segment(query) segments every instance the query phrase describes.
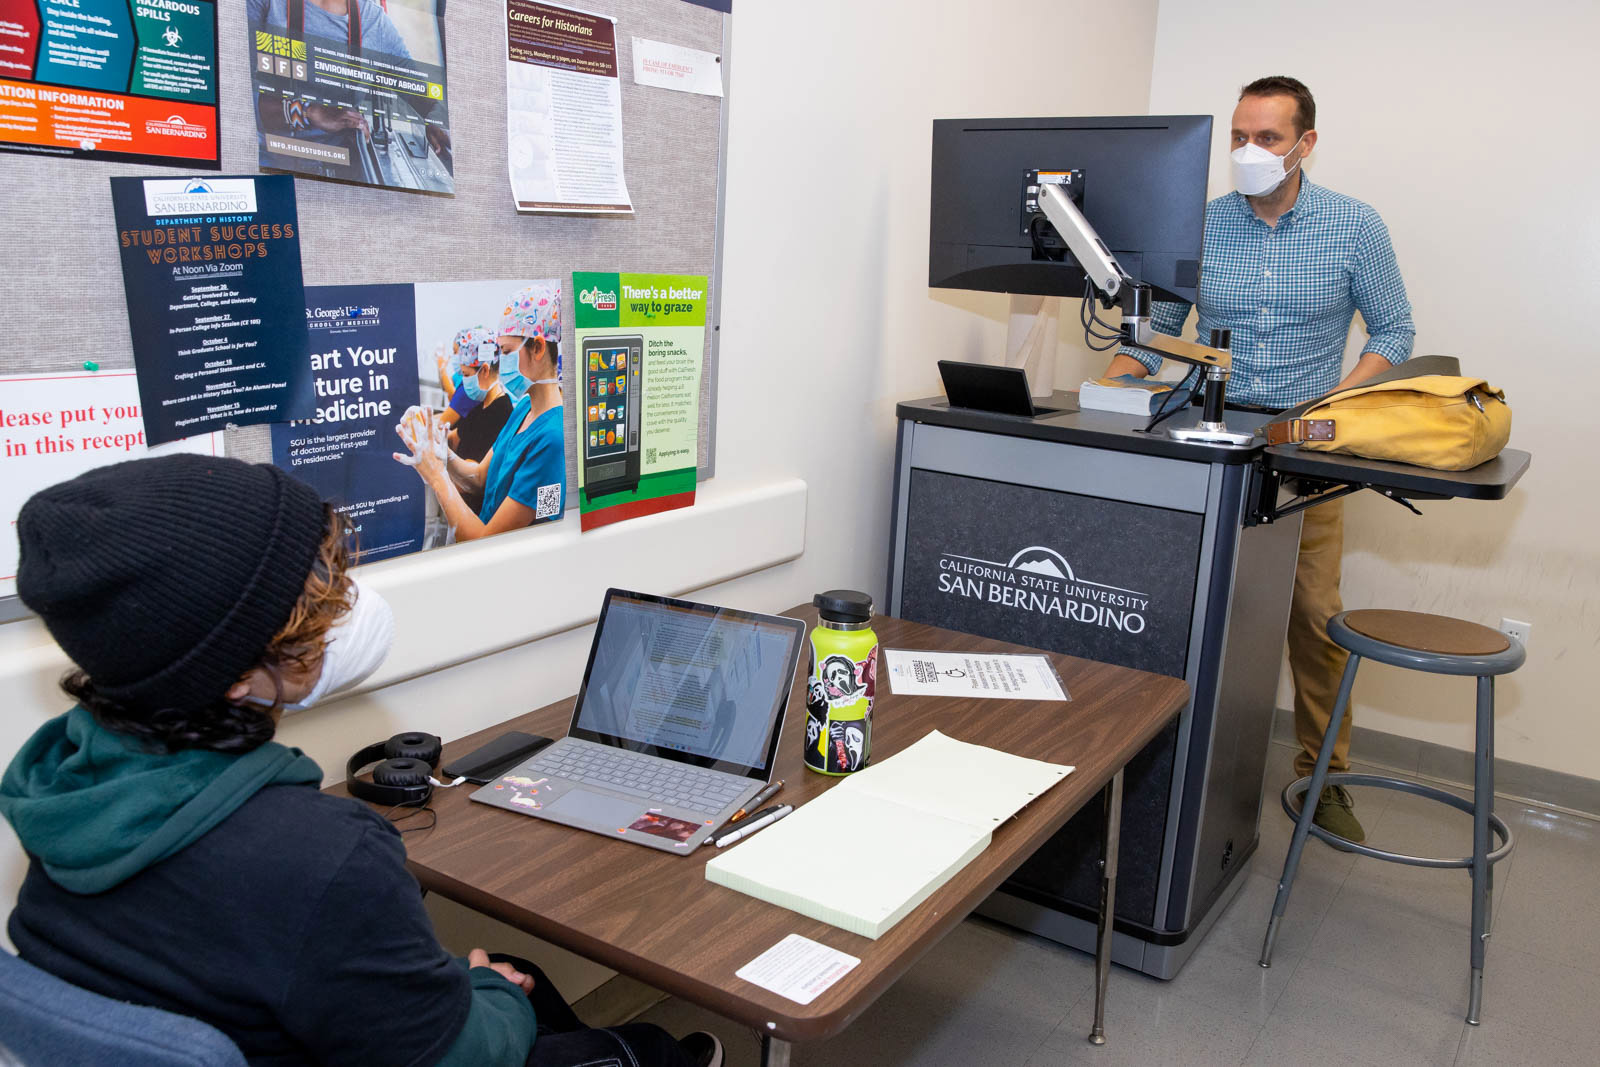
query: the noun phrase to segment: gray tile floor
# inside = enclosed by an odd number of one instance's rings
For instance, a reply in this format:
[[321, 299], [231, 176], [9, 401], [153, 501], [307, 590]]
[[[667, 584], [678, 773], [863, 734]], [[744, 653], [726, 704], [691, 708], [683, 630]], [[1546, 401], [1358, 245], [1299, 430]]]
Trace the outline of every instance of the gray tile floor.
[[[1514, 854], [1497, 867], [1493, 934], [1487, 956], [1483, 1026], [1466, 1026], [1469, 880], [1464, 872], [1420, 870], [1339, 853], [1313, 840], [1308, 844], [1270, 970], [1255, 960], [1292, 827], [1275, 799], [1290, 777], [1290, 748], [1274, 743], [1260, 846], [1238, 896], [1175, 981], [1163, 982], [1114, 968], [1106, 1013], [1109, 1045], [1096, 1049], [1085, 1042], [1092, 1011], [1091, 957], [978, 918], [963, 923], [842, 1034], [831, 1041], [795, 1047], [796, 1065], [1012, 1065], [1038, 1067], [1060, 1064], [1307, 1065], [1592, 1065], [1600, 1061], [1600, 822], [1501, 800], [1496, 807], [1518, 836]], [[1377, 847], [1445, 855], [1470, 853], [1470, 816], [1407, 794], [1358, 788], [1356, 810]], [[640, 1017], [678, 1033], [709, 1028], [724, 1038], [730, 1067], [754, 1067], [760, 1060], [756, 1035], [678, 1000], [667, 1000]]]

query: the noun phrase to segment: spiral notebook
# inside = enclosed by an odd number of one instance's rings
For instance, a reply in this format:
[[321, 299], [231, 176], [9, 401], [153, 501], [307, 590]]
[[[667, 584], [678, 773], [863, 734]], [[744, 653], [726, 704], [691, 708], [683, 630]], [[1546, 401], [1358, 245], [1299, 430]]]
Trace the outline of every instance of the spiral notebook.
[[706, 864], [707, 880], [870, 938], [878, 938], [986, 849], [994, 829], [1075, 769], [1018, 756], [955, 740], [934, 730], [900, 753], [847, 778], [776, 825], [732, 847]]

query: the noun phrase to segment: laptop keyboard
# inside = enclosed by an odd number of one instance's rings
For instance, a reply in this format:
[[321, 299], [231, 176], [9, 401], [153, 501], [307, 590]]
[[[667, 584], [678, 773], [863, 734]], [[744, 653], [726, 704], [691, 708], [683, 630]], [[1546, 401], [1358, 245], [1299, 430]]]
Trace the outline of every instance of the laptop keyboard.
[[713, 813], [729, 805], [746, 784], [744, 780], [723, 773], [676, 763], [657, 757], [596, 745], [571, 743], [552, 747], [531, 760], [531, 767], [540, 773], [560, 777], [651, 801]]

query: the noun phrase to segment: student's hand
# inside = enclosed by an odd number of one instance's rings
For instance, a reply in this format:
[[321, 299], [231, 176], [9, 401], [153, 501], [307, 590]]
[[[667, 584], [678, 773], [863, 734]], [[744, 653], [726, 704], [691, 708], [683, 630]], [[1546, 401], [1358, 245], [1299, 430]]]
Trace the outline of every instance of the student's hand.
[[518, 971], [508, 962], [492, 962], [485, 951], [476, 947], [469, 952], [468, 963], [471, 968], [484, 967], [494, 970], [509, 981], [522, 989], [525, 994], [532, 993], [535, 983], [533, 978]]
[[434, 417], [430, 409], [414, 406], [406, 411], [396, 426], [396, 433], [411, 451], [410, 455], [397, 452], [392, 455], [396, 461], [414, 467], [425, 482], [437, 492], [446, 476], [446, 464], [450, 454], [445, 438], [445, 426]]

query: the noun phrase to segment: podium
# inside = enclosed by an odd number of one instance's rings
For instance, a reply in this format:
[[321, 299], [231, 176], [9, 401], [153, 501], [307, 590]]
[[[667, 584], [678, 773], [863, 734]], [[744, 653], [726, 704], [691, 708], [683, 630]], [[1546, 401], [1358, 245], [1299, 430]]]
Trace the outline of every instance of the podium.
[[[890, 615], [1184, 679], [1193, 691], [1190, 705], [1129, 764], [1126, 773], [1113, 959], [1158, 978], [1173, 978], [1241, 883], [1237, 876], [1257, 846], [1261, 795], [1298, 549], [1302, 493], [1319, 489], [1323, 500], [1369, 487], [1399, 499], [1502, 498], [1527, 467], [1528, 454], [1511, 451], [1473, 471], [1454, 474], [1255, 443], [1245, 448], [1180, 442], [1142, 429], [1146, 419], [1112, 413], [1068, 410], [1028, 418], [950, 407], [941, 397], [899, 403], [887, 605]], [[1101, 819], [1081, 814], [1031, 857], [979, 913], [1092, 952], [1098, 901]], [[1252, 430], [1269, 416], [1229, 411], [1230, 429]], [[1189, 409], [1169, 421], [1193, 423], [1199, 409]]]

